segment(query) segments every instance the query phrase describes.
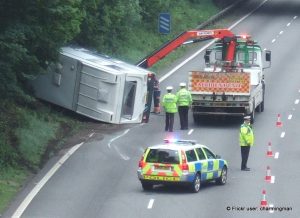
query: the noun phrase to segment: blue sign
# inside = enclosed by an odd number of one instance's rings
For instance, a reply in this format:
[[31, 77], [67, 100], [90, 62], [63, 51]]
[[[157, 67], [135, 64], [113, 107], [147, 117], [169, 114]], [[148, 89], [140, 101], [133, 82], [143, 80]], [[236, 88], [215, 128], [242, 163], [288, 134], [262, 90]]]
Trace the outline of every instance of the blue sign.
[[160, 13], [159, 16], [158, 26], [159, 28], [159, 33], [165, 34], [169, 34], [171, 30], [171, 18], [170, 13]]

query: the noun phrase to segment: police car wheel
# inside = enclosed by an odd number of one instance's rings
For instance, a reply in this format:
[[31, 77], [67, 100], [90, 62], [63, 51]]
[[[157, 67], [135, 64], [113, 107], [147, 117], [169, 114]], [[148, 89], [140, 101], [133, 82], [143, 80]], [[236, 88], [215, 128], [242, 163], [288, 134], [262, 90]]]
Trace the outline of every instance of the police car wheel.
[[143, 189], [147, 191], [150, 190], [152, 190], [153, 186], [153, 184], [146, 182], [141, 182], [142, 186]]
[[200, 175], [198, 172], [195, 176], [194, 180], [191, 186], [191, 188], [192, 192], [196, 193], [199, 192], [201, 186], [201, 182]]
[[225, 165], [222, 170], [221, 175], [217, 180], [216, 178], [216, 181], [218, 185], [222, 185], [226, 184], [227, 178], [227, 168]]

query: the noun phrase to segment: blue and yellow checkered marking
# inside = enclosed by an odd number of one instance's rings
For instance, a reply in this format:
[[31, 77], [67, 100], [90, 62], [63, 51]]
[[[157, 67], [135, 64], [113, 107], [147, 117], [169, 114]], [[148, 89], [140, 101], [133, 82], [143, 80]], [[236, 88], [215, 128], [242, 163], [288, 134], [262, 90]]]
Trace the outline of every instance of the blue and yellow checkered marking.
[[[191, 172], [201, 172], [201, 179], [202, 181], [210, 179], [212, 179], [220, 177], [221, 173], [221, 171], [224, 166], [225, 165], [224, 160], [208, 160], [207, 163], [207, 170], [205, 173], [203, 170], [203, 163], [195, 163], [192, 168], [193, 168], [193, 171]], [[195, 175], [188, 177], [189, 182], [190, 181], [193, 181]]]

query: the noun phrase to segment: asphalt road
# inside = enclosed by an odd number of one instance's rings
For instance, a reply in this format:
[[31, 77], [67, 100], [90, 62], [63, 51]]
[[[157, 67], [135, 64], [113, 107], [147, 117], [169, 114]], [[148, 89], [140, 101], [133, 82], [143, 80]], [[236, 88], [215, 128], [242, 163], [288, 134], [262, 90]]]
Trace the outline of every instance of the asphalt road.
[[[228, 161], [229, 165], [228, 183], [224, 186], [220, 186], [210, 183], [203, 186], [199, 193], [193, 194], [183, 188], [158, 187], [149, 192], [144, 192], [137, 178], [136, 171], [141, 154], [146, 146], [159, 143], [169, 135], [164, 132], [164, 115], [152, 115], [149, 124], [125, 126], [119, 131], [106, 135], [103, 139], [99, 140], [91, 135], [89, 140], [80, 146], [65, 162], [61, 159], [58, 164], [59, 168], [46, 181], [44, 176], [49, 174], [49, 170], [61, 157], [54, 158], [47, 165], [20, 195], [3, 217], [11, 217], [14, 212], [17, 216], [32, 218], [38, 217], [67, 218], [97, 217], [106, 218], [173, 217], [210, 217], [299, 217], [300, 211], [300, 191], [298, 187], [300, 180], [299, 158], [300, 152], [299, 140], [300, 105], [300, 51], [299, 37], [300, 33], [300, 3], [296, 0], [270, 0], [232, 29], [236, 33], [248, 33], [261, 44], [262, 48], [270, 49], [272, 53], [272, 68], [265, 71], [266, 90], [265, 112], [256, 114], [254, 126], [256, 145], [251, 149], [248, 163], [251, 172], [240, 171], [240, 149], [238, 143], [238, 135], [239, 127], [242, 121], [238, 119], [215, 119], [195, 126], [190, 115], [190, 131], [179, 130], [178, 116], [176, 116], [174, 136], [186, 139], [194, 139], [203, 144], [207, 145], [214, 151]], [[187, 80], [187, 74], [189, 70], [200, 69], [203, 65], [203, 53], [198, 57], [194, 58], [161, 83], [162, 90], [169, 85], [177, 87], [179, 83]], [[262, 196], [262, 190], [266, 190], [266, 198], [269, 204], [283, 211], [260, 211], [260, 203]], [[267, 165], [271, 168], [274, 183], [266, 183], [265, 179]], [[266, 156], [268, 142], [272, 142], [272, 149], [277, 158]], [[276, 127], [277, 114], [281, 114], [282, 127]], [[36, 188], [36, 195], [26, 199], [32, 188]], [[25, 202], [22, 211], [19, 206], [21, 202]]]

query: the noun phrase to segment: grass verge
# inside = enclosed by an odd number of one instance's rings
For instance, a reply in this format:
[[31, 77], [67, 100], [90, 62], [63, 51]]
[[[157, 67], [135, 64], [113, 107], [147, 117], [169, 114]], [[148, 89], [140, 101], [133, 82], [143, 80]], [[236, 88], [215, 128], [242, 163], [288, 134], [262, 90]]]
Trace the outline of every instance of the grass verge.
[[14, 167], [10, 167], [8, 168], [4, 168], [0, 169], [0, 215], [4, 210], [8, 204], [11, 200], [21, 188], [24, 182], [28, 176], [29, 174], [28, 170], [20, 168]]
[[[85, 123], [66, 114], [65, 110], [45, 103], [37, 103], [34, 108], [24, 107], [16, 107], [14, 111], [19, 115], [16, 117], [22, 117], [22, 120], [13, 132], [15, 135], [12, 137], [14, 140], [9, 152], [14, 152], [15, 161], [10, 166], [0, 165], [0, 214], [2, 214], [14, 197], [22, 187], [22, 185], [29, 175], [36, 173], [43, 166], [46, 161], [57, 153], [64, 145], [65, 138], [75, 133], [84, 127]], [[0, 147], [4, 145], [4, 140], [0, 143]]]

